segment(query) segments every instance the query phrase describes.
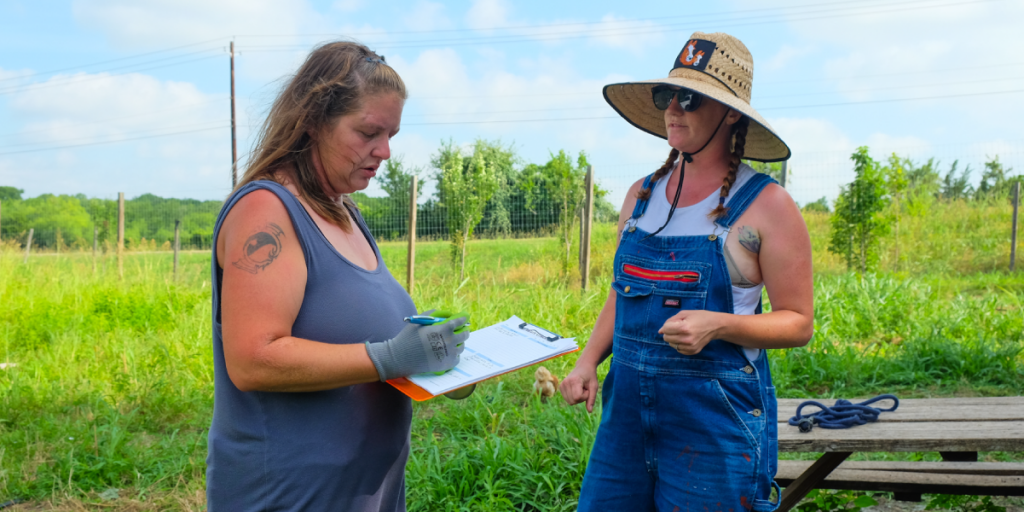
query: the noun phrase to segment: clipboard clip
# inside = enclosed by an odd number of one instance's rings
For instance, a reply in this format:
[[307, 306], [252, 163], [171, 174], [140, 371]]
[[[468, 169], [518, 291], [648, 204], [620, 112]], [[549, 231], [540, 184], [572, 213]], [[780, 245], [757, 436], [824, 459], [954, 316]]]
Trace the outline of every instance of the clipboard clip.
[[523, 322], [517, 327], [521, 330], [538, 336], [549, 342], [553, 342], [562, 338], [560, 335], [526, 322]]

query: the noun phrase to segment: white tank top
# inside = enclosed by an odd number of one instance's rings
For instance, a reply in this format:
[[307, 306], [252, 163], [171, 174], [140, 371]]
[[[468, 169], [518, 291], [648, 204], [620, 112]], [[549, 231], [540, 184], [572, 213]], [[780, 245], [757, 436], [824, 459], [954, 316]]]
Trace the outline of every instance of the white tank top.
[[[705, 236], [715, 233], [721, 239], [723, 248], [729, 234], [728, 230], [714, 223], [707, 215], [717, 206], [720, 192], [717, 188], [712, 194], [694, 205], [676, 208], [671, 220], [657, 236]], [[662, 227], [672, 206], [666, 196], [666, 188], [673, 169], [654, 185], [646, 212], [637, 222], [638, 228], [651, 233]], [[744, 315], [754, 314], [762, 296], [763, 282], [752, 287], [744, 288], [733, 285], [732, 289], [735, 314]], [[737, 176], [731, 190], [736, 192], [755, 175], [757, 171], [745, 164], [741, 164], [737, 172]], [[751, 362], [759, 356], [760, 349], [743, 347], [744, 353]], [[733, 196], [731, 193], [726, 199], [725, 206], [729, 205]]]

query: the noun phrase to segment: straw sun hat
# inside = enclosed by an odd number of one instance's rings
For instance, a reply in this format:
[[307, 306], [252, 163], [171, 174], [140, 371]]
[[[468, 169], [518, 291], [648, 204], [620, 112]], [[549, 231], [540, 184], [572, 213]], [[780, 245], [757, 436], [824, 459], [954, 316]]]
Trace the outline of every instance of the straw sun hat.
[[768, 123], [750, 104], [753, 69], [752, 57], [747, 48], [735, 37], [722, 33], [707, 34], [695, 31], [675, 60], [667, 78], [632, 82], [609, 84], [603, 90], [605, 99], [627, 121], [642, 130], [662, 138], [668, 138], [663, 113], [654, 106], [651, 89], [658, 84], [672, 85], [692, 90], [717, 101], [749, 117], [751, 121], [746, 139], [744, 158], [767, 162], [787, 160], [791, 154], [790, 150]]

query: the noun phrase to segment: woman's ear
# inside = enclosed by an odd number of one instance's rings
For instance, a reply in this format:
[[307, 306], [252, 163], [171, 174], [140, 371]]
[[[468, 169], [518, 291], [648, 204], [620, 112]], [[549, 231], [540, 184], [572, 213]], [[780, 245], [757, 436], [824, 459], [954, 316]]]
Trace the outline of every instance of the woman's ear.
[[743, 116], [743, 114], [734, 109], [730, 109], [726, 116], [726, 125], [732, 125], [739, 121]]

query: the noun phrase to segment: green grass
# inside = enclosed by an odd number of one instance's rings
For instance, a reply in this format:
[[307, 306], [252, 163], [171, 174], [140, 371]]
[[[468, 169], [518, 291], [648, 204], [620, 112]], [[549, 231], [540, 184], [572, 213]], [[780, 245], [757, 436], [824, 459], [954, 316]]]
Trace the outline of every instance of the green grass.
[[[207, 430], [212, 410], [209, 255], [184, 253], [178, 278], [172, 279], [170, 254], [127, 254], [124, 279], [118, 281], [115, 258], [102, 257], [94, 274], [89, 254], [38, 255], [23, 266], [21, 253], [10, 249], [0, 252], [0, 361], [18, 364], [0, 372], [0, 501], [15, 498], [71, 503], [98, 502], [101, 490], [121, 489], [120, 509], [202, 510]], [[816, 336], [809, 347], [772, 352], [773, 375], [781, 397], [858, 397], [892, 391], [902, 397], [1020, 395], [1024, 390], [1024, 274], [997, 270], [1004, 246], [971, 241], [999, 238], [1002, 210], [961, 211], [951, 205], [906, 231], [901, 254], [912, 254], [915, 260], [882, 260], [886, 272], [859, 277], [845, 272], [838, 260], [821, 249], [826, 217], [808, 216], [815, 253]], [[439, 399], [415, 405], [412, 454], [406, 474], [410, 510], [573, 510], [599, 417], [557, 399], [545, 404], [531, 394], [532, 371], [520, 371], [482, 384], [471, 398], [458, 402]], [[515, 314], [585, 342], [610, 285], [614, 229], [601, 225], [594, 234], [593, 285], [583, 293], [577, 279], [559, 275], [559, 245], [555, 239], [491, 240], [470, 242], [466, 280], [459, 283], [444, 242], [418, 244], [415, 302], [420, 308], [441, 307], [470, 311], [475, 325], [489, 325]], [[406, 249], [402, 243], [381, 246], [388, 268], [404, 283]], [[544, 363], [562, 377], [575, 364], [575, 354]], [[962, 233], [958, 242], [933, 248], [929, 241], [943, 233]], [[992, 460], [1024, 460], [1024, 454], [985, 454]], [[895, 454], [888, 457], [931, 458], [933, 454]], [[954, 247], [971, 246], [970, 259]], [[944, 225], [965, 217], [969, 224]]]

